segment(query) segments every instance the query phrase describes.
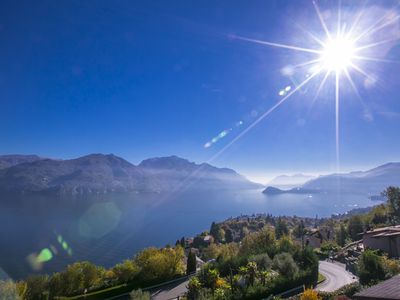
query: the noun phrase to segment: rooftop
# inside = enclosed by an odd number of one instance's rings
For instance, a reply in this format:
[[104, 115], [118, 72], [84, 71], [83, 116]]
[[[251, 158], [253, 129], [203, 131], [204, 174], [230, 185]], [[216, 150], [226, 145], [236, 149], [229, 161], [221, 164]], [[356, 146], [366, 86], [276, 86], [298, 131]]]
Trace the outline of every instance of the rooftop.
[[379, 228], [378, 228], [365, 232], [369, 234], [369, 233], [373, 233], [390, 232], [398, 232], [396, 231], [400, 232], [400, 225], [395, 225], [397, 226], [391, 226]]
[[376, 285], [366, 289], [354, 295], [354, 298], [358, 300], [400, 300], [400, 274], [390, 279], [382, 282]]
[[373, 238], [389, 237], [396, 236], [400, 236], [400, 231], [393, 232], [389, 231], [387, 232], [377, 233], [377, 234], [370, 236]]

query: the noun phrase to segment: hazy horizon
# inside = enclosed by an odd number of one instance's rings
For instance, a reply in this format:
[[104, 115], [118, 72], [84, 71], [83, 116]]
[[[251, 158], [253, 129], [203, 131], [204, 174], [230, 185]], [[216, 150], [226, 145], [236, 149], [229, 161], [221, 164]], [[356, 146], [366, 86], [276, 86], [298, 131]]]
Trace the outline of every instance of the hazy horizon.
[[[230, 168], [254, 182], [266, 185], [276, 177], [284, 175], [291, 176], [299, 174], [317, 177], [336, 173], [335, 166], [331, 166], [331, 169], [326, 169], [318, 170], [308, 169], [296, 170], [292, 169], [280, 170], [266, 170], [263, 172], [258, 171], [254, 172], [244, 169], [237, 168], [227, 165], [216, 164], [211, 161], [206, 162], [219, 168]], [[341, 168], [339, 173], [347, 173], [357, 171], [365, 171], [389, 163], [398, 162], [396, 161], [386, 161], [375, 164], [370, 164], [366, 166], [356, 166], [344, 168]], [[74, 159], [83, 156], [99, 153], [99, 152], [88, 153], [72, 157], [50, 157], [36, 153], [0, 153], [0, 155], [37, 155], [40, 157], [52, 159]], [[105, 155], [112, 154], [120, 157], [137, 166], [142, 161], [153, 157], [145, 157], [138, 159], [132, 160], [114, 153], [100, 153]], [[189, 157], [184, 157], [178, 156], [191, 162], [201, 164], [207, 161], [202, 161], [194, 160]], [[170, 155], [159, 155], [154, 157], [165, 157], [175, 155], [174, 153]]]

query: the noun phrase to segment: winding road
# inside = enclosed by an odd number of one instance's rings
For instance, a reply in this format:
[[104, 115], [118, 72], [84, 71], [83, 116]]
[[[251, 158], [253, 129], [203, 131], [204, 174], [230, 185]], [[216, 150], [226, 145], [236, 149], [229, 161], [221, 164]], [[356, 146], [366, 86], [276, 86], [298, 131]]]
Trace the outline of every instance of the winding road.
[[[320, 261], [319, 264], [319, 272], [323, 274], [326, 278], [326, 280], [317, 286], [315, 290], [330, 292], [337, 290], [343, 286], [351, 283], [357, 281], [356, 277], [345, 269], [344, 265], [336, 262]], [[151, 290], [151, 298], [155, 300], [169, 300], [176, 299], [184, 295], [187, 291], [187, 285], [189, 281], [184, 279], [183, 281], [179, 281], [169, 284], [161, 286], [159, 288]], [[126, 295], [122, 295], [117, 297], [109, 298], [109, 300], [113, 299], [114, 300], [130, 299], [128, 292]]]
[[357, 281], [357, 278], [351, 273], [346, 270], [345, 269], [344, 265], [336, 262], [334, 263], [326, 261], [320, 261], [319, 266], [319, 272], [325, 276], [326, 280], [317, 286], [315, 290], [330, 292], [337, 290], [343, 286], [351, 283]]

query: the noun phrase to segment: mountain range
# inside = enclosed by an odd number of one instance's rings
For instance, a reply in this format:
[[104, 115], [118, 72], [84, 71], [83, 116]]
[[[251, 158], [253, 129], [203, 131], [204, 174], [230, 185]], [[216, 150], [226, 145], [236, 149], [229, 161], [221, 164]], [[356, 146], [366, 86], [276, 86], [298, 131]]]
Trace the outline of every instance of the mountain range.
[[391, 162], [366, 171], [361, 171], [339, 174], [325, 175], [309, 181], [302, 185], [302, 188], [307, 189], [326, 191], [331, 191], [336, 189], [339, 187], [341, 191], [356, 193], [362, 191], [368, 194], [380, 194], [388, 185], [399, 186], [400, 184], [400, 163], [396, 162]]
[[198, 164], [176, 156], [154, 158], [146, 159], [136, 166], [125, 160], [112, 154], [91, 154], [74, 159], [63, 160], [43, 158], [33, 155], [26, 156], [20, 155], [14, 155], [0, 156], [0, 191], [24, 193], [31, 192], [40, 192], [66, 194], [77, 194], [123, 192], [165, 192], [173, 190], [178, 186], [188, 186], [205, 189], [218, 189], [231, 188], [242, 189], [259, 187], [261, 186], [248, 180], [243, 176], [228, 168], [218, 168], [206, 163]]
[[288, 175], [280, 175], [274, 178], [270, 181], [267, 184], [267, 185], [279, 188], [285, 189], [297, 187], [301, 185], [310, 180], [315, 178], [315, 176], [307, 175], [299, 173], [298, 174]]
[[339, 191], [341, 192], [370, 195], [370, 196], [379, 195], [387, 186], [400, 186], [400, 163], [396, 162], [391, 162], [366, 171], [358, 171], [354, 172], [325, 175], [310, 180], [299, 186], [288, 191], [284, 191], [273, 187], [267, 187], [264, 191], [265, 194], [294, 193], [306, 193], [335, 192]]

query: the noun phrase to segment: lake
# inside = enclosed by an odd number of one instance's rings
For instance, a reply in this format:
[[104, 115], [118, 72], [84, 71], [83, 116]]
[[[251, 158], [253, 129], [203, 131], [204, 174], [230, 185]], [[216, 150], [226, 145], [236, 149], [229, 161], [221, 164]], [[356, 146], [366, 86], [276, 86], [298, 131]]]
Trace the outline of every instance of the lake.
[[[209, 229], [211, 222], [238, 216], [242, 214], [249, 215], [256, 213], [269, 213], [273, 215], [291, 215], [315, 217], [325, 217], [357, 208], [378, 204], [368, 199], [367, 195], [343, 194], [316, 194], [312, 195], [300, 194], [265, 195], [258, 190], [222, 191], [183, 191], [171, 194], [152, 194], [106, 195], [81, 198], [70, 198], [55, 196], [2, 196], [0, 204], [0, 265], [3, 271], [2, 277], [21, 278], [36, 272], [54, 272], [75, 261], [86, 260], [108, 267], [127, 258], [131, 257], [142, 248], [150, 246], [164, 246], [168, 243], [172, 245], [183, 236], [188, 237]], [[41, 253], [40, 259], [43, 263], [32, 263], [33, 253]]]

